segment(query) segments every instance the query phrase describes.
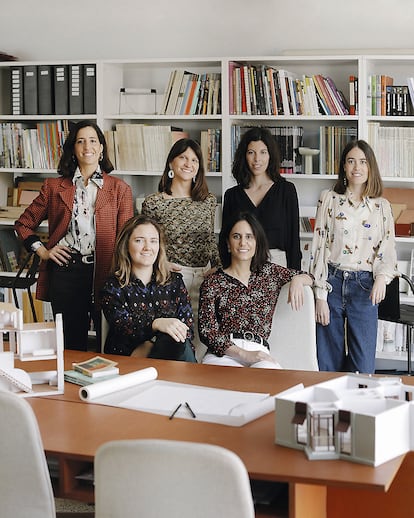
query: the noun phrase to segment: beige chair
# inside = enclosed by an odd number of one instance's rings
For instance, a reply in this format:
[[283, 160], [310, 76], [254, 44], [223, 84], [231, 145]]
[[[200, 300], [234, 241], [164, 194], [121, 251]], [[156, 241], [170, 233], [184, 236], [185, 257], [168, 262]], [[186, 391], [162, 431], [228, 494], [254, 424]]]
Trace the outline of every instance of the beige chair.
[[249, 479], [246, 469], [240, 458], [231, 451], [214, 445], [168, 440], [146, 439], [138, 440], [111, 441], [98, 448], [95, 459], [95, 518], [102, 518], [225, 518], [254, 518], [255, 514]]
[[285, 369], [304, 370], [319, 370], [317, 362], [315, 308], [313, 292], [309, 286], [305, 286], [304, 291], [304, 304], [300, 310], [294, 311], [289, 303], [287, 303], [290, 283], [286, 283], [281, 290], [275, 310], [273, 318], [271, 334], [269, 338], [270, 353], [282, 366]]
[[48, 469], [36, 418], [28, 402], [24, 399], [12, 393], [6, 392], [0, 392], [0, 435], [1, 439], [0, 446], [0, 504], [1, 508], [0, 515], [6, 518], [52, 518], [56, 517], [54, 498]]

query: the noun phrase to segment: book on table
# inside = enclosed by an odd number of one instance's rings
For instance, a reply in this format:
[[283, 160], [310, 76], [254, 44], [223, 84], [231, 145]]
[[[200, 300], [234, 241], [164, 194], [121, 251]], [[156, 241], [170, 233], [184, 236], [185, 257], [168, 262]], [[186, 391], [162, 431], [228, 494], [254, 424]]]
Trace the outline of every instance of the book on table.
[[108, 373], [105, 375], [97, 377], [92, 377], [81, 373], [73, 369], [71, 370], [64, 371], [64, 380], [71, 383], [82, 386], [85, 386], [110, 379], [119, 376], [118, 372], [112, 374]]
[[102, 377], [117, 374], [120, 372], [117, 366], [117, 362], [98, 356], [92, 358], [83, 362], [77, 363], [73, 363], [72, 366], [74, 370], [80, 373], [93, 378]]

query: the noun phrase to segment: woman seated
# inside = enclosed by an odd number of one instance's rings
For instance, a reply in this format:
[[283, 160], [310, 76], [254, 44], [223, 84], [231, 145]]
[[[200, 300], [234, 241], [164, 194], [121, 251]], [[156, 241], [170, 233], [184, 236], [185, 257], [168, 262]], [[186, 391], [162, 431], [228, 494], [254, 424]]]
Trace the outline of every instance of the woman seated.
[[269, 262], [269, 251], [264, 231], [257, 219], [250, 213], [235, 214], [227, 224], [222, 235], [226, 238], [220, 243], [220, 254], [223, 267], [204, 280], [200, 288], [199, 331], [201, 340], [209, 348], [202, 363], [231, 366], [243, 366], [265, 368], [281, 368], [280, 364], [270, 354], [267, 340], [270, 335], [273, 315], [281, 287], [290, 281], [288, 301], [296, 311], [304, 304], [304, 285], [312, 285], [313, 279], [307, 274]]
[[112, 275], [107, 281], [102, 290], [102, 309], [110, 327], [105, 346], [105, 353], [195, 362], [193, 347], [191, 340], [193, 336], [193, 314], [187, 291], [180, 273], [169, 272], [165, 249], [164, 234], [159, 224], [149, 216], [141, 215], [132, 218], [126, 222], [117, 239], [113, 260]]

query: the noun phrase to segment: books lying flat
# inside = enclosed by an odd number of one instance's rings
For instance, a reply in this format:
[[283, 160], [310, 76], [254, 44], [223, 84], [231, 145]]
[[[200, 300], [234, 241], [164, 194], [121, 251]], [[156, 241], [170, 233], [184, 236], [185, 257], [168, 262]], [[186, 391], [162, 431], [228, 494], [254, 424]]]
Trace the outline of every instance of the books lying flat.
[[150, 367], [141, 370], [80, 388], [79, 393], [80, 399], [87, 402], [100, 404], [164, 415], [168, 419], [173, 413], [174, 418], [183, 418], [216, 423], [232, 426], [241, 426], [274, 410], [275, 405], [274, 396], [264, 393], [255, 393], [229, 390], [157, 380], [158, 374], [156, 368]]
[[109, 375], [118, 374], [120, 370], [116, 366], [118, 363], [98, 356], [96, 356], [88, 360], [83, 362], [77, 363], [72, 364], [74, 370], [92, 378], [96, 378]]
[[64, 372], [64, 380], [68, 382], [82, 386], [90, 385], [91, 384], [104, 381], [119, 376], [119, 374], [110, 374], [105, 376], [97, 377], [91, 377], [74, 370], [68, 370]]

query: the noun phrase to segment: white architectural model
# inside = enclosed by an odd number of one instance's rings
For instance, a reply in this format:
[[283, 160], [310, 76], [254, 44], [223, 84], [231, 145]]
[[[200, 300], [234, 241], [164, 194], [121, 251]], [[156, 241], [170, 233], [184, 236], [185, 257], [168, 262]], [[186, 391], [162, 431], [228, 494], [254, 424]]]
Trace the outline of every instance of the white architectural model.
[[[56, 315], [56, 322], [44, 322], [23, 324], [23, 311], [10, 304], [0, 303], [0, 390], [11, 390], [19, 393], [23, 396], [48, 395], [64, 393], [63, 331], [62, 315]], [[27, 369], [15, 368], [15, 360], [19, 361], [19, 368], [26, 362], [39, 362]], [[9, 350], [4, 352], [3, 335], [8, 334]], [[53, 370], [43, 370], [49, 367], [49, 361], [55, 362]], [[47, 365], [43, 361], [48, 361]], [[39, 365], [40, 369], [36, 370]]]
[[305, 388], [301, 385], [292, 388], [276, 396], [276, 444], [304, 450], [309, 459], [344, 459], [360, 463], [376, 466], [414, 449], [414, 386], [404, 385], [399, 377], [375, 377], [351, 374]]

